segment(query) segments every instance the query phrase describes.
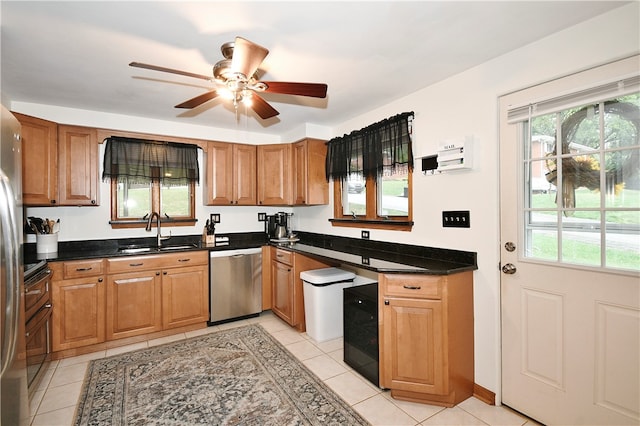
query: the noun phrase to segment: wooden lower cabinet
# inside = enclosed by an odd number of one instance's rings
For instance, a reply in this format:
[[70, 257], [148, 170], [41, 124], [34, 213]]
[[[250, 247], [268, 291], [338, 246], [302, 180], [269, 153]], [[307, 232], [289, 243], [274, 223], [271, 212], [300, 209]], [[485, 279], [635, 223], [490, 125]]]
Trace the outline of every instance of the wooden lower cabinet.
[[190, 252], [154, 255], [119, 257], [115, 258], [49, 263], [53, 272], [52, 287], [53, 316], [52, 347], [54, 352], [69, 350], [97, 344], [206, 322], [208, 318], [208, 251], [195, 251]]
[[292, 253], [275, 248], [273, 248], [273, 253], [270, 268], [273, 287], [272, 288], [272, 311], [278, 316], [292, 326], [296, 326], [296, 321], [294, 318], [294, 301], [295, 297], [294, 290], [294, 276], [292, 262]]
[[272, 246], [270, 260], [270, 271], [272, 283], [272, 303], [271, 308], [274, 313], [302, 333], [306, 330], [306, 325], [304, 307], [304, 296], [303, 283], [300, 277], [300, 272], [334, 266], [307, 256], [278, 248]]
[[209, 320], [208, 273], [208, 267], [204, 265], [171, 269], [163, 271], [162, 280], [162, 325], [164, 329], [174, 328]]
[[52, 302], [53, 306], [52, 323], [52, 348], [53, 352], [105, 342], [105, 277], [102, 273], [101, 261], [93, 261], [85, 263], [81, 262], [54, 263], [50, 265], [53, 272], [52, 287]]
[[381, 387], [390, 389], [393, 398], [451, 407], [473, 395], [474, 381], [473, 291], [472, 271], [445, 276], [386, 274], [379, 274], [380, 344], [380, 377]]
[[162, 307], [161, 278], [159, 270], [117, 274], [108, 276], [107, 289], [107, 298], [106, 339], [111, 340], [154, 332], [162, 329]]

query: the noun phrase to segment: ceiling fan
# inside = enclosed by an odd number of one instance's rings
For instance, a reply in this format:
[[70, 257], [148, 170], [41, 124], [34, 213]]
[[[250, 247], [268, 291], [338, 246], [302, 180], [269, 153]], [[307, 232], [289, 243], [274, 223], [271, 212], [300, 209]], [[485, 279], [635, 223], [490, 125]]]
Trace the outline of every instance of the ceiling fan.
[[221, 49], [224, 59], [216, 63], [213, 68], [213, 77], [159, 66], [136, 62], [130, 62], [130, 66], [181, 75], [210, 81], [215, 83], [215, 88], [175, 106], [177, 108], [191, 109], [217, 97], [222, 96], [232, 100], [235, 108], [241, 103], [251, 107], [262, 119], [267, 119], [280, 114], [266, 100], [257, 93], [261, 92], [322, 98], [326, 98], [327, 85], [322, 83], [260, 81], [257, 74], [258, 68], [269, 52], [266, 48], [240, 37], [236, 37], [234, 42], [228, 42], [222, 45]]

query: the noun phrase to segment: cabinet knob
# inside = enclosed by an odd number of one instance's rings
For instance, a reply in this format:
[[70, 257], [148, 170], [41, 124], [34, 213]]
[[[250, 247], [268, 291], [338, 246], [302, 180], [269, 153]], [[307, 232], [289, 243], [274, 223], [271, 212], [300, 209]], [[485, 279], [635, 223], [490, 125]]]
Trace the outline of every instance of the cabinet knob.
[[385, 305], [389, 305], [390, 304], [389, 300], [385, 300], [384, 303]]
[[160, 272], [156, 272], [155, 275], [158, 276], [160, 275]]
[[56, 204], [56, 200], [54, 199], [52, 199], [51, 202], [51, 204]]
[[91, 204], [94, 205], [96, 204], [96, 200], [91, 200]]
[[98, 278], [98, 282], [101, 283], [103, 282], [103, 278]]
[[165, 271], [164, 270], [163, 275], [167, 275], [167, 271]]

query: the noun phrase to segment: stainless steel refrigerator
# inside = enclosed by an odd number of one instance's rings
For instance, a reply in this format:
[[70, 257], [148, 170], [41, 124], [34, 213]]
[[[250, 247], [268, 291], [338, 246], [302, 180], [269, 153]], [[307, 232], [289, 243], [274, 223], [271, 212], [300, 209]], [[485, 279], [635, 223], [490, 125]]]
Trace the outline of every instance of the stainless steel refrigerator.
[[0, 297], [3, 312], [0, 316], [0, 394], [1, 398], [0, 425], [27, 425], [29, 421], [26, 358], [23, 267], [22, 196], [22, 168], [20, 130], [20, 122], [2, 105], [1, 114], [0, 159]]

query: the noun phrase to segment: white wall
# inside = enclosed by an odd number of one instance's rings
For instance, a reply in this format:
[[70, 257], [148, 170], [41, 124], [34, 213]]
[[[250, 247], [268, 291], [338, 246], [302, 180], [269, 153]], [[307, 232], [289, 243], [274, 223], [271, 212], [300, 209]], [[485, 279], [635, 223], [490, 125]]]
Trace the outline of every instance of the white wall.
[[[413, 214], [415, 225], [411, 232], [371, 230], [371, 239], [478, 252], [478, 269], [474, 274], [475, 326], [475, 382], [496, 393], [500, 402], [500, 273], [498, 269], [500, 251], [499, 242], [498, 97], [503, 94], [639, 52], [640, 48], [639, 2], [629, 5], [495, 59], [344, 123], [333, 131], [334, 135], [344, 134], [404, 111], [414, 111], [414, 156], [434, 154], [441, 141], [475, 136], [473, 170], [429, 176], [416, 172], [413, 178]], [[332, 215], [332, 206], [294, 208], [297, 227], [315, 232], [359, 238], [361, 229], [332, 227], [326, 219]], [[470, 210], [471, 229], [444, 228], [440, 225], [442, 210]]]
[[[349, 121], [331, 130], [303, 124], [299, 129], [274, 141], [272, 136], [182, 125], [138, 118], [30, 104], [12, 103], [11, 108], [17, 111], [63, 123], [179, 136], [253, 143], [273, 143], [293, 141], [305, 136], [326, 138], [344, 134], [404, 111], [415, 111], [414, 148], [416, 156], [435, 153], [441, 141], [474, 135], [474, 170], [424, 177], [419, 171], [414, 174], [414, 227], [412, 232], [371, 230], [371, 239], [478, 252], [478, 270], [474, 273], [475, 323], [475, 379], [478, 384], [496, 393], [500, 403], [500, 335], [499, 212], [498, 127], [497, 100], [500, 95], [639, 52], [639, 3], [635, 2], [486, 63]], [[294, 211], [293, 223], [296, 229], [341, 236], [359, 237], [360, 229], [332, 227], [328, 221], [333, 213], [333, 206], [289, 208], [240, 207], [207, 207], [201, 205], [202, 191], [198, 187], [197, 216], [200, 221], [196, 227], [172, 228], [175, 234], [191, 234], [200, 232], [208, 214], [214, 212], [222, 214], [222, 222], [216, 229], [221, 232], [260, 231], [263, 225], [257, 221], [257, 212]], [[86, 207], [30, 208], [27, 214], [43, 217], [62, 217], [61, 240], [71, 240], [149, 236], [142, 230], [112, 230], [107, 222], [109, 215], [109, 186], [103, 183], [101, 187], [101, 207]], [[471, 210], [471, 229], [441, 228], [441, 214], [442, 210]]]

